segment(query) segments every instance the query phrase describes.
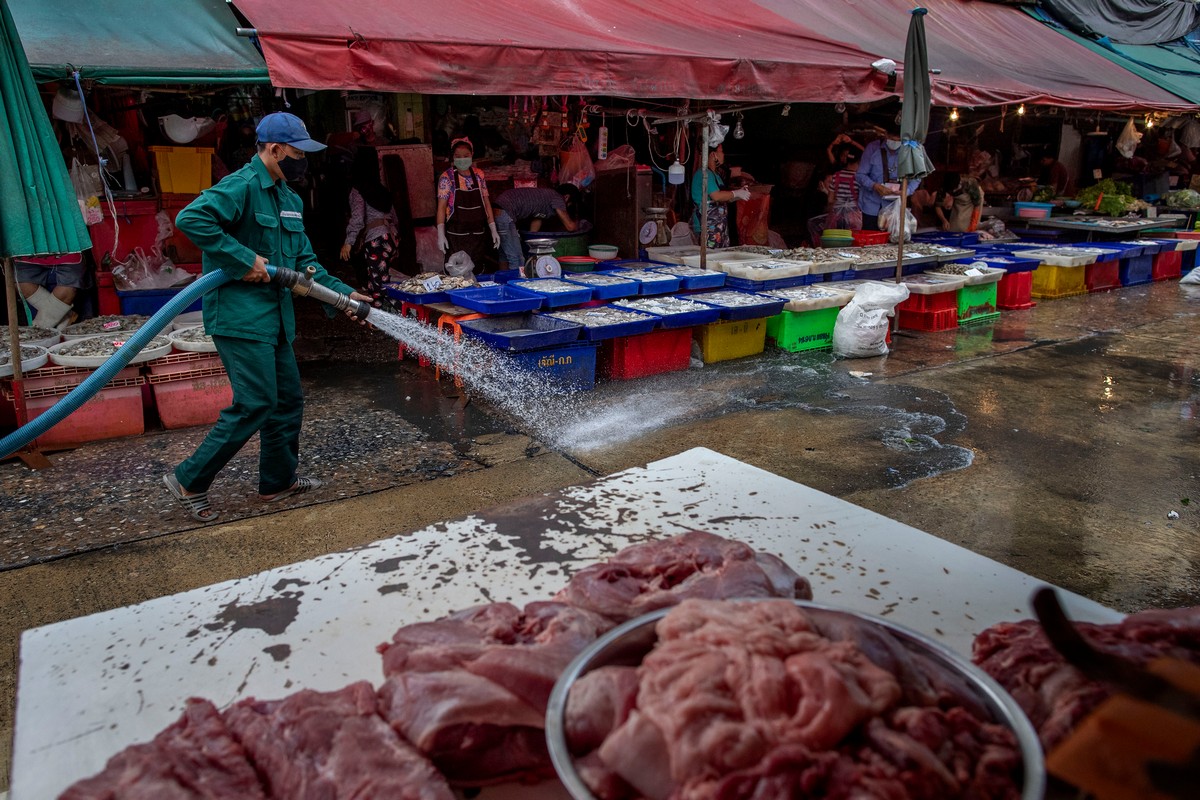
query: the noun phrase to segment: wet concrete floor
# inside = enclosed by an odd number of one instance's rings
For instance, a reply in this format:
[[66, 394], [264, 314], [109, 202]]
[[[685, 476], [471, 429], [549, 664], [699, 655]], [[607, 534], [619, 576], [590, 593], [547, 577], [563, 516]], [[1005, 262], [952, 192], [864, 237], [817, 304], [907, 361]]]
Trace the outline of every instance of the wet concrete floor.
[[[1042, 303], [1032, 310], [1004, 313], [996, 323], [938, 333], [901, 333], [890, 356], [837, 362], [826, 354], [767, 354], [637, 381], [606, 383], [564, 405], [564, 414], [525, 419], [501, 418], [483, 398], [464, 404], [450, 381], [389, 358], [395, 348], [356, 331], [304, 343], [305, 352], [334, 359], [302, 365], [308, 399], [301, 468], [331, 482], [326, 489], [269, 506], [256, 501], [254, 442], [235, 459], [212, 492], [224, 516], [207, 528], [189, 519], [162, 490], [160, 476], [198, 444], [205, 430], [159, 431], [52, 455], [54, 469], [32, 473], [16, 462], [0, 464], [0, 623], [0, 788], [6, 785], [20, 631], [201, 586], [405, 532], [704, 446], [861, 505], [1121, 610], [1200, 604], [1200, 289], [1160, 284]], [[375, 363], [345, 363], [348, 352]]]

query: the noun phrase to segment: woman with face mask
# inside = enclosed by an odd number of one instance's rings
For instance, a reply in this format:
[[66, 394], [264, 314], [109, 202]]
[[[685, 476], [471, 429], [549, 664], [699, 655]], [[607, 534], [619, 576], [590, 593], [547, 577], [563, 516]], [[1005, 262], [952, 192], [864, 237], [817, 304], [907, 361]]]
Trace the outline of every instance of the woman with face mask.
[[473, 165], [473, 146], [469, 139], [462, 137], [451, 141], [452, 166], [441, 175], [438, 182], [438, 203], [436, 217], [439, 248], [448, 255], [464, 251], [475, 265], [475, 274], [484, 274], [496, 271], [495, 251], [499, 248], [500, 237], [494, 220], [485, 178], [481, 170]]
[[[864, 230], [880, 230], [877, 217], [886, 203], [899, 196], [901, 183], [898, 176], [899, 156], [901, 141], [899, 128], [892, 128], [887, 132], [886, 137], [869, 143], [864, 150], [856, 175], [858, 187], [859, 206], [862, 212]], [[906, 190], [910, 196], [920, 185], [920, 180], [909, 180]]]

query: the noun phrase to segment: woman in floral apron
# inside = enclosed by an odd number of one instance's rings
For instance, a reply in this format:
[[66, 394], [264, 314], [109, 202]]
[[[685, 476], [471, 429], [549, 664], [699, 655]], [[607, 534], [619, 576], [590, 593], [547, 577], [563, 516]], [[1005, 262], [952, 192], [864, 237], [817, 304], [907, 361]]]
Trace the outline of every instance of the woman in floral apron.
[[438, 184], [438, 205], [436, 217], [439, 247], [450, 256], [463, 251], [470, 257], [477, 275], [495, 271], [497, 262], [494, 254], [499, 246], [499, 235], [494, 221], [485, 178], [481, 170], [473, 166], [473, 146], [468, 138], [463, 137], [452, 141], [453, 165], [440, 176]]
[[[728, 203], [738, 200], [750, 200], [749, 189], [725, 190], [723, 181], [717, 173], [717, 168], [724, 163], [724, 147], [719, 145], [709, 152], [707, 167], [708, 179], [708, 211], [707, 248], [722, 248], [730, 245], [728, 221]], [[702, 230], [701, 211], [703, 196], [702, 182], [704, 173], [698, 169], [692, 177], [691, 194], [695, 209], [693, 216], [693, 228], [698, 238]]]

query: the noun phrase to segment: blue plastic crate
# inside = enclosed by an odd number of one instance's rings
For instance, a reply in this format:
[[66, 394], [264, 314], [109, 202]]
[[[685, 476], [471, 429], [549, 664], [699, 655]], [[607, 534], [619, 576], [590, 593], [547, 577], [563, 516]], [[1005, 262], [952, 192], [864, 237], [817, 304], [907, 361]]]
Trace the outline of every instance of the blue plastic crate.
[[522, 269], [512, 269], [510, 270], [500, 270], [484, 277], [490, 278], [494, 282], [500, 284], [505, 284], [514, 280], [518, 280], [522, 278]]
[[496, 348], [511, 351], [520, 351], [561, 345], [577, 341], [582, 333], [582, 325], [535, 313], [525, 313], [518, 315], [512, 315], [462, 321], [458, 323], [464, 332], [479, 339]]
[[[725, 285], [727, 277], [725, 273], [711, 270], [706, 270], [708, 274], [694, 275], [674, 275], [681, 279], [680, 289], [688, 291], [719, 288]], [[671, 274], [670, 269], [692, 269], [687, 267], [679, 267], [679, 265], [655, 267], [652, 271]]]
[[766, 281], [757, 281], [730, 276], [726, 277], [725, 288], [756, 292], [807, 285], [815, 281], [810, 279], [822, 277], [818, 276], [802, 275]]
[[[640, 311], [651, 314], [659, 318], [659, 327], [663, 329], [674, 329], [706, 324], [718, 321], [720, 317], [720, 309], [704, 304], [699, 304], [703, 309], [676, 313], [662, 314], [637, 308], [626, 308], [628, 310]], [[611, 304], [615, 307], [625, 308], [621, 301], [617, 301]]]
[[[620, 279], [615, 275], [594, 272], [592, 273], [564, 274], [562, 280], [590, 287], [593, 292], [593, 300], [608, 300], [636, 296], [639, 292], [640, 286], [637, 281]], [[598, 275], [620, 280], [620, 283], [603, 284], [593, 283], [590, 279]]]
[[448, 293], [450, 301], [459, 306], [484, 314], [499, 314], [516, 313], [536, 310], [542, 306], [542, 298], [532, 296], [503, 284], [486, 284], [480, 286], [454, 290]]
[[[631, 275], [636, 270], [630, 270], [622, 268], [602, 270], [606, 274], [610, 274], [636, 281], [638, 285], [638, 293], [643, 296], [669, 294], [680, 290], [682, 281], [677, 277], [657, 272], [648, 267], [644, 270], [640, 269], [636, 271], [651, 272], [656, 275], [662, 275], [662, 280], [645, 281]], [[646, 265], [650, 262], [638, 262]]]
[[1034, 271], [1041, 265], [1037, 259], [1018, 257], [1009, 253], [1000, 254], [992, 254], [978, 255], [974, 258], [967, 258], [959, 259], [951, 263], [969, 264], [978, 261], [982, 261], [990, 267], [1000, 268], [1011, 274]]
[[1141, 255], [1156, 255], [1161, 251], [1162, 245], [1160, 242], [1153, 240], [1147, 239], [1138, 241], [1144, 246]]
[[1182, 273], [1185, 275], [1196, 267], [1196, 263], [1197, 249], [1182, 251]]
[[1119, 260], [1118, 275], [1122, 286], [1135, 286], [1150, 283], [1152, 278], [1154, 255], [1145, 254], [1137, 257]]
[[[853, 279], [860, 280], [883, 280], [895, 277], [895, 266], [884, 266], [882, 267], [873, 267], [865, 269], [857, 269], [852, 271]], [[920, 265], [927, 269], [928, 265]]]
[[[620, 337], [637, 335], [650, 332], [656, 328], [659, 323], [660, 318], [653, 315], [632, 311], [627, 311], [632, 316], [626, 321], [612, 324], [600, 325], [589, 324], [584, 321], [576, 323], [582, 325], [581, 338], [587, 341], [597, 341]], [[577, 314], [587, 309], [577, 309], [564, 313], [571, 314]], [[552, 316], [555, 312], [540, 312], [546, 316]]]
[[449, 293], [444, 291], [433, 292], [429, 293], [414, 293], [402, 291], [393, 284], [385, 284], [384, 289], [389, 298], [416, 305], [447, 302], [449, 299]]
[[513, 363], [528, 371], [544, 375], [566, 388], [577, 390], [591, 390], [595, 384], [598, 344], [589, 342], [576, 343], [509, 354], [507, 358]]
[[[171, 288], [169, 289], [122, 291], [116, 291], [119, 300], [122, 315], [140, 315], [151, 316], [162, 308], [180, 292], [183, 288]], [[202, 297], [198, 297], [194, 302], [184, 309], [180, 313], [199, 311], [202, 309]]]
[[712, 305], [720, 311], [720, 320], [729, 321], [740, 321], [765, 317], [772, 317], [781, 312], [786, 304], [786, 300], [769, 297], [748, 292], [737, 291], [742, 294], [760, 301], [750, 305], [721, 305], [705, 298], [717, 293], [712, 292], [689, 295], [688, 299], [698, 302]]
[[573, 284], [580, 287], [576, 290], [554, 292], [538, 291], [537, 286], [539, 281], [548, 279], [515, 280], [506, 285], [510, 290], [525, 293], [530, 296], [542, 298], [542, 308], [557, 308], [589, 302], [594, 297], [592, 288], [577, 284]]

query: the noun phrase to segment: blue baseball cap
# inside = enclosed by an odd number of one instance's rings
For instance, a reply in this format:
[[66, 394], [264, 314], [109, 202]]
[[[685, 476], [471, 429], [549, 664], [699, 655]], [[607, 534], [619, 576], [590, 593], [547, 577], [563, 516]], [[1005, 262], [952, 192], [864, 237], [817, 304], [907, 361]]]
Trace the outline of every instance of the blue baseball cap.
[[276, 112], [264, 116], [257, 126], [256, 130], [258, 141], [264, 143], [282, 143], [289, 144], [304, 152], [317, 152], [325, 149], [326, 145], [317, 142], [311, 138], [303, 121], [294, 115], [284, 112]]

